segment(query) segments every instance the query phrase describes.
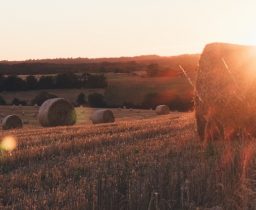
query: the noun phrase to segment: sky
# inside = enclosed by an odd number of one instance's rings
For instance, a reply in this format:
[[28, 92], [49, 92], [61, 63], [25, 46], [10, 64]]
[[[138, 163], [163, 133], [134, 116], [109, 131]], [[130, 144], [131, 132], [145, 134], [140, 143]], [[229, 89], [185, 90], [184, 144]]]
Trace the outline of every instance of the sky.
[[0, 0], [0, 60], [17, 60], [46, 58], [107, 57], [133, 56], [140, 55], [150, 55], [154, 54], [167, 56], [190, 53], [200, 53], [206, 44], [212, 42], [225, 42], [256, 45], [256, 28], [254, 23], [256, 19], [256, 0], [251, 0]]

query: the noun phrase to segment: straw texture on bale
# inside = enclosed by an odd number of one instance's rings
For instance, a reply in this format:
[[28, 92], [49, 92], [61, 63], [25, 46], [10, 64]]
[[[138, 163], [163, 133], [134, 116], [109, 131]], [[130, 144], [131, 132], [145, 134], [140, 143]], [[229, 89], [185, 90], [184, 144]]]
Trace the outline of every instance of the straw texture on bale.
[[93, 113], [90, 118], [90, 120], [91, 120], [93, 124], [108, 123], [110, 123], [115, 122], [115, 118], [113, 113], [112, 111], [107, 109], [102, 109], [104, 110], [98, 110]]
[[55, 99], [50, 99], [44, 102], [41, 106], [39, 110], [38, 117], [40, 124], [44, 127], [65, 126], [67, 126], [75, 124], [76, 120], [76, 113], [74, 108], [72, 104], [66, 100], [62, 98], [53, 98]]
[[156, 113], [159, 115], [166, 115], [170, 113], [170, 110], [168, 106], [166, 105], [158, 105], [156, 108]]
[[23, 126], [22, 120], [16, 115], [9, 115], [5, 117], [2, 121], [2, 129], [5, 130], [13, 129], [22, 128]]
[[247, 133], [256, 134], [256, 66], [256, 49], [255, 47], [218, 43], [214, 43], [206, 46], [202, 54], [199, 62], [199, 66], [196, 84], [195, 99], [195, 112], [197, 124], [197, 128], [199, 135], [202, 140], [211, 138], [228, 138], [232, 135], [237, 136], [241, 135], [241, 131]]

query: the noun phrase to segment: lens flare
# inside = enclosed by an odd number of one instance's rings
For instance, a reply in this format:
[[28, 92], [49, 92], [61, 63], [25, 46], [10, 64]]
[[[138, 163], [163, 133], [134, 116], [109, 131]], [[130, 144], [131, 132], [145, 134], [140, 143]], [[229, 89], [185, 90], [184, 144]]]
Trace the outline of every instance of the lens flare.
[[11, 136], [7, 136], [3, 138], [0, 144], [0, 150], [9, 151], [13, 151], [17, 146], [17, 142], [15, 137]]

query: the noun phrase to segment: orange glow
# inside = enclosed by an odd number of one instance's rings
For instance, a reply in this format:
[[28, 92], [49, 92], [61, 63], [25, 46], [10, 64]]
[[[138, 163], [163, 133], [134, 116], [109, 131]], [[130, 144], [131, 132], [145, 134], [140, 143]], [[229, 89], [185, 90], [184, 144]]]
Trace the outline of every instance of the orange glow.
[[6, 151], [14, 151], [12, 150], [16, 149], [17, 145], [17, 142], [15, 137], [11, 136], [7, 136], [3, 138], [0, 144], [0, 149]]
[[233, 160], [234, 156], [234, 152], [231, 147], [231, 145], [230, 143], [229, 145], [227, 141], [228, 146], [227, 144], [227, 146], [224, 151], [223, 154], [221, 161], [221, 164], [223, 168], [225, 168], [229, 165], [230, 165]]

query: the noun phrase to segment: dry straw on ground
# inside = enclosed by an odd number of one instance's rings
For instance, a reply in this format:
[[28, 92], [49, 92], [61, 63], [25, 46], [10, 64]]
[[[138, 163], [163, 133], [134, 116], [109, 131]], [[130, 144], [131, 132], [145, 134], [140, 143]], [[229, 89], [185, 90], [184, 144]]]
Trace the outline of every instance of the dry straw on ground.
[[256, 83], [256, 48], [252, 47], [219, 43], [214, 43], [206, 46], [201, 56], [199, 63], [198, 77], [196, 84], [195, 108], [198, 131], [201, 139], [210, 138], [223, 137], [228, 138], [235, 135], [250, 134], [256, 134]]
[[93, 123], [94, 124], [107, 123], [111, 123], [115, 121], [115, 119], [114, 115], [112, 111], [107, 109], [102, 109], [104, 110], [98, 110], [96, 111], [91, 115], [90, 119]]
[[58, 126], [62, 126], [66, 125], [66, 126], [75, 124], [76, 120], [76, 115], [75, 110], [72, 104], [66, 100], [62, 98], [53, 98], [55, 99], [50, 99], [44, 102], [41, 107], [40, 107], [38, 116], [40, 124], [45, 127]]
[[156, 108], [156, 113], [159, 115], [165, 115], [170, 113], [170, 110], [168, 106], [166, 105], [158, 105]]
[[9, 115], [5, 117], [2, 121], [2, 129], [5, 130], [20, 128], [24, 127], [23, 126], [22, 120], [16, 115]]

